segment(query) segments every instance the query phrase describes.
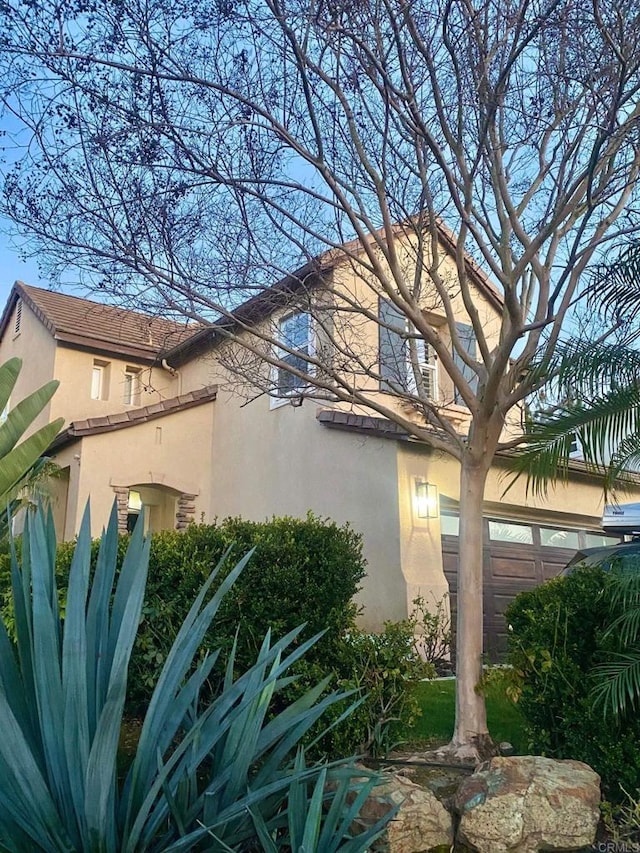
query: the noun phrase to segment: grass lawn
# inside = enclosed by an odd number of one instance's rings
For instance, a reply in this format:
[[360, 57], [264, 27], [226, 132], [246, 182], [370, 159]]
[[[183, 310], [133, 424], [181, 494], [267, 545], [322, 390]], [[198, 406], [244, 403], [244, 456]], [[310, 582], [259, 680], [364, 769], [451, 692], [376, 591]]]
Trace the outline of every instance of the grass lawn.
[[[421, 682], [416, 688], [421, 714], [410, 729], [405, 734], [405, 739], [413, 744], [426, 741], [444, 743], [449, 741], [453, 732], [455, 709], [455, 680]], [[499, 688], [492, 686], [487, 693], [486, 699], [489, 731], [495, 742], [507, 741], [513, 745], [517, 754], [527, 754], [527, 740], [522, 717], [518, 708]]]

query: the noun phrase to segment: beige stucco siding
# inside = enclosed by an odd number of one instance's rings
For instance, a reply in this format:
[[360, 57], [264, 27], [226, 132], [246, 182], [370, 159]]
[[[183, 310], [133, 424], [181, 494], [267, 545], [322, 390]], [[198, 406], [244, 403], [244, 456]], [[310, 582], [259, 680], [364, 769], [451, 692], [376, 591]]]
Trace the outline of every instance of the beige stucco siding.
[[238, 515], [259, 521], [278, 514], [304, 517], [309, 510], [340, 523], [348, 522], [363, 536], [365, 556], [369, 563], [369, 575], [357, 600], [364, 608], [362, 624], [378, 628], [385, 619], [401, 619], [405, 614], [400, 555], [395, 444], [377, 438], [345, 433], [338, 434], [323, 427], [316, 421], [316, 405], [307, 401], [300, 409], [287, 405], [270, 410], [268, 397], [264, 397], [243, 408], [239, 407], [237, 398], [219, 393], [215, 406], [214, 452], [215, 473], [211, 497], [210, 516]]
[[[4, 363], [12, 357], [22, 358], [22, 368], [10, 400], [10, 405], [13, 406], [35, 390], [54, 378], [54, 369], [56, 350], [56, 345], [49, 332], [27, 306], [23, 304], [19, 334], [14, 334], [16, 312], [14, 308], [3, 337], [0, 343], [0, 363]], [[59, 415], [51, 413], [51, 402], [38, 417], [30, 431], [34, 431]]]
[[[22, 359], [23, 365], [11, 399], [12, 405], [52, 379], [58, 379], [60, 385], [50, 403], [34, 424], [34, 429], [58, 417], [63, 417], [67, 425], [75, 420], [101, 416], [115, 412], [146, 406], [177, 395], [179, 391], [179, 378], [158, 365], [153, 367], [138, 361], [88, 352], [57, 343], [50, 332], [27, 305], [23, 302], [19, 334], [14, 333], [16, 310], [15, 306], [0, 345], [0, 364], [15, 356]], [[127, 367], [140, 370], [140, 394], [136, 405], [126, 405], [123, 400], [124, 378]], [[91, 398], [92, 369], [95, 361], [107, 365], [108, 389], [104, 399], [95, 400]]]
[[135, 488], [149, 486], [169, 491], [177, 498], [182, 493], [195, 495], [195, 520], [207, 519], [211, 488], [215, 478], [211, 455], [212, 406], [216, 403], [209, 403], [119, 430], [86, 436], [74, 442], [56, 454], [53, 461], [70, 470], [67, 508], [64, 538], [71, 538], [77, 532], [87, 499], [91, 497], [92, 533], [97, 536], [108, 520], [117, 487]]
[[[414, 496], [416, 479], [423, 479], [437, 487], [441, 504], [455, 507], [460, 498], [459, 464], [453, 457], [438, 453], [412, 442], [397, 442], [398, 456], [398, 484], [402, 575], [406, 586], [407, 613], [411, 612], [412, 602], [418, 593], [430, 601], [437, 601], [449, 590], [443, 569], [440, 516], [432, 518], [418, 518]], [[603, 503], [602, 488], [595, 479], [578, 473], [573, 474], [570, 482], [549, 487], [546, 497], [527, 494], [526, 479], [519, 480], [505, 495], [505, 490], [511, 478], [504, 462], [498, 460], [490, 471], [485, 494], [484, 511], [485, 515], [569, 528], [599, 530]], [[637, 499], [637, 492], [631, 495], [626, 499]]]
[[[74, 420], [90, 418], [146, 406], [177, 395], [177, 380], [167, 371], [158, 366], [154, 367], [131, 360], [126, 360], [112, 356], [100, 355], [59, 345], [56, 353], [54, 374], [61, 384], [52, 402], [52, 416], [63, 415], [68, 423]], [[140, 394], [136, 405], [125, 405], [123, 399], [125, 372], [127, 368], [139, 369]], [[91, 399], [92, 370], [95, 360], [104, 366], [106, 388], [103, 399]]]
[[[558, 524], [573, 518], [574, 525], [581, 524], [597, 528], [602, 514], [603, 502], [602, 486], [595, 479], [579, 473], [572, 474], [571, 480], [565, 484], [560, 482], [550, 485], [546, 495], [538, 496], [527, 492], [526, 479], [521, 477], [507, 492], [508, 485], [512, 478], [504, 462], [496, 460], [488, 475], [484, 499], [485, 514], [497, 514], [507, 517], [530, 519], [544, 519]], [[438, 453], [429, 458], [428, 469], [429, 479], [438, 485], [441, 495], [457, 502], [459, 497], [458, 463]]]
[[[367, 363], [375, 367], [379, 357], [379, 325], [375, 322], [356, 319], [357, 331], [350, 331], [354, 323], [354, 314], [350, 307], [351, 302], [369, 311], [376, 317], [378, 313], [378, 300], [381, 293], [379, 282], [356, 265], [345, 262], [336, 266], [330, 278], [330, 285], [335, 295], [335, 323], [345, 329], [337, 338], [348, 340], [353, 350]], [[442, 302], [425, 274], [419, 300], [424, 315], [441, 339], [444, 347], [449, 353], [452, 349], [451, 332], [447, 324]], [[493, 350], [499, 341], [501, 317], [495, 308], [471, 280], [469, 285], [488, 350]], [[439, 266], [439, 273], [443, 280], [451, 283], [449, 294], [452, 312], [457, 322], [471, 324], [460, 290], [455, 263], [449, 254], [442, 250]], [[468, 420], [468, 413], [465, 408], [456, 404], [453, 382], [443, 369], [438, 371], [438, 392], [436, 400], [454, 421], [465, 430]], [[396, 244], [400, 267], [406, 269], [406, 282], [412, 282], [415, 268], [415, 253], [410, 239], [404, 244]], [[399, 411], [406, 417], [410, 411], [389, 394], [380, 394], [378, 384], [370, 377], [359, 384], [370, 391], [372, 397]], [[340, 293], [348, 295], [348, 303], [344, 304], [341, 314]]]

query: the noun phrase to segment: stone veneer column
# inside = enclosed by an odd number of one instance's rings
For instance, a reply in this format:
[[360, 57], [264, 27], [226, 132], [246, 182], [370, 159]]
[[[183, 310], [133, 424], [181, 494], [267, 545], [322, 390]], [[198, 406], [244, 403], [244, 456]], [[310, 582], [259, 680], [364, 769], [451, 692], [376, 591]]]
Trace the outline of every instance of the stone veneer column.
[[129, 504], [129, 489], [126, 487], [113, 487], [113, 490], [116, 496], [118, 517], [118, 531], [121, 533], [127, 533], [128, 504]]
[[189, 525], [195, 521], [195, 501], [196, 495], [183, 493], [178, 497], [176, 516], [176, 529], [181, 530], [186, 529]]

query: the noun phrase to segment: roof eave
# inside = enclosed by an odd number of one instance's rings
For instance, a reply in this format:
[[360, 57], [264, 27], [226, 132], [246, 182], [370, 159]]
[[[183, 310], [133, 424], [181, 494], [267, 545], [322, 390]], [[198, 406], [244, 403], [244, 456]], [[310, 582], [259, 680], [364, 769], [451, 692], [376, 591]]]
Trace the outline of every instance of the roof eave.
[[141, 348], [124, 345], [111, 341], [98, 340], [63, 331], [56, 331], [53, 336], [57, 342], [70, 348], [108, 356], [125, 356], [137, 361], [153, 364], [158, 360], [160, 348]]
[[195, 407], [214, 402], [217, 396], [217, 386], [213, 385], [141, 408], [73, 422], [56, 437], [48, 449], [47, 453], [58, 451], [71, 444], [85, 437], [124, 429], [182, 412]]
[[[172, 367], [179, 367], [205, 349], [214, 345], [217, 338], [223, 339], [224, 334], [216, 334], [216, 329], [221, 330], [228, 324], [233, 328], [250, 325], [271, 315], [278, 306], [278, 297], [294, 293], [311, 276], [318, 277], [314, 284], [318, 283], [321, 275], [327, 273], [347, 259], [347, 251], [357, 251], [360, 240], [353, 240], [339, 248], [326, 251], [282, 279], [270, 288], [266, 289], [238, 307], [231, 317], [223, 317], [207, 328], [200, 331], [185, 341], [163, 352], [162, 355]], [[481, 268], [465, 252], [465, 262], [470, 276], [476, 285], [497, 312], [502, 312], [504, 305], [503, 299]], [[445, 248], [453, 256], [456, 249], [455, 234], [438, 220], [438, 232]]]

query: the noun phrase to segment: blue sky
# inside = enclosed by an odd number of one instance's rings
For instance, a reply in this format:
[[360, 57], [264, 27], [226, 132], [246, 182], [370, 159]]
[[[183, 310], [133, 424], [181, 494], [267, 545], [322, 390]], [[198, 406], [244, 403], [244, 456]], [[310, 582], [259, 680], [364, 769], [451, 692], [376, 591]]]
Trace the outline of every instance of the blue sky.
[[[39, 278], [36, 259], [22, 260], [19, 251], [20, 239], [12, 222], [0, 214], [0, 314], [15, 280], [21, 280], [28, 284], [44, 287], [48, 287], [48, 282]], [[0, 126], [2, 145], [0, 149], [0, 192], [4, 174], [15, 159], [23, 149], [25, 142], [31, 136], [22, 131], [18, 122], [8, 113], [0, 114]]]
[[18, 279], [36, 286], [47, 287], [47, 282], [39, 278], [36, 259], [22, 260], [16, 245], [17, 239], [11, 236], [13, 229], [12, 223], [0, 216], [0, 313], [7, 299], [14, 281]]

